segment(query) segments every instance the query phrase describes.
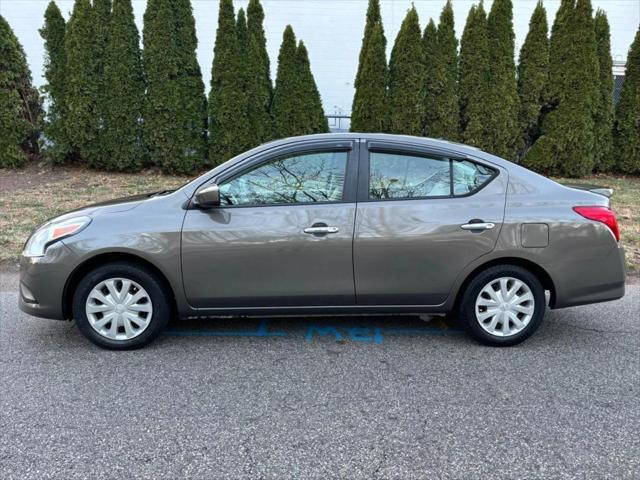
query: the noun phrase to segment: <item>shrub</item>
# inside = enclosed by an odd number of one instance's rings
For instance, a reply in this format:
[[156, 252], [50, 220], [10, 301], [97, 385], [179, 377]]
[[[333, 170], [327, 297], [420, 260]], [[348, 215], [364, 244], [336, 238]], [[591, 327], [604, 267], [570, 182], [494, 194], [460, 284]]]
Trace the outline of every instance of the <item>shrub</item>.
[[296, 45], [296, 38], [291, 26], [287, 25], [283, 34], [283, 39], [278, 58], [278, 67], [272, 107], [272, 114], [274, 121], [274, 132], [275, 138], [280, 138], [292, 136], [328, 132], [328, 125], [322, 108], [321, 99], [315, 81], [312, 74], [306, 48], [302, 42]]
[[640, 29], [639, 29], [631, 46], [627, 58], [626, 71], [619, 102], [616, 109], [614, 133], [614, 155], [617, 160], [617, 168], [621, 171], [627, 173], [640, 173]]
[[603, 10], [598, 9], [595, 16], [594, 24], [597, 46], [597, 51], [599, 66], [598, 96], [596, 102], [594, 121], [594, 153], [595, 169], [602, 172], [610, 171], [615, 163], [612, 155], [612, 135], [614, 115], [613, 96], [614, 82], [612, 68], [612, 61], [610, 43], [610, 29], [606, 14]]
[[592, 171], [594, 164], [594, 113], [598, 94], [597, 81], [599, 73], [595, 34], [590, 0], [562, 0], [552, 30], [550, 45], [550, 72], [547, 90], [548, 110], [542, 117], [541, 135], [523, 160], [526, 165], [545, 173], [576, 177], [584, 176]]
[[509, 159], [514, 159], [518, 133], [517, 119], [518, 111], [518, 101], [514, 55], [513, 9], [511, 0], [495, 0], [492, 4], [487, 23], [487, 27], [489, 51], [489, 78], [490, 86], [486, 103], [488, 111], [487, 118], [489, 122], [486, 127], [488, 150], [496, 155]]
[[266, 48], [266, 39], [263, 25], [264, 13], [259, 0], [250, 0], [247, 9], [248, 46], [247, 55], [247, 83], [248, 104], [247, 117], [252, 135], [251, 148], [271, 138], [273, 127], [270, 112], [273, 90], [270, 71], [270, 63]]
[[424, 59], [424, 54], [422, 46], [422, 39], [418, 16], [414, 6], [407, 13], [403, 21], [393, 47], [391, 54], [389, 66], [389, 123], [388, 128], [391, 133], [412, 135], [421, 135], [423, 131], [425, 88], [424, 80], [425, 76]]
[[486, 14], [482, 3], [471, 6], [461, 40], [459, 74], [460, 129], [462, 142], [490, 151], [493, 145], [488, 139], [486, 129], [490, 122], [485, 102], [490, 98], [489, 47], [487, 35], [487, 23]]
[[145, 84], [143, 75], [138, 31], [134, 21], [131, 0], [114, 0], [107, 44], [105, 50], [104, 75], [104, 89], [103, 124], [100, 136], [100, 167], [109, 170], [123, 171], [128, 170], [133, 171], [141, 169], [144, 163], [144, 151], [142, 143], [142, 125], [141, 121], [144, 107]]
[[381, 23], [375, 23], [370, 32], [365, 34], [367, 41], [362, 43], [366, 51], [361, 57], [362, 61], [358, 68], [361, 79], [356, 86], [352, 107], [351, 124], [351, 131], [358, 132], [385, 132], [387, 128], [388, 111], [387, 98], [387, 83], [388, 73], [385, 50], [386, 42]]
[[64, 124], [66, 116], [65, 97], [65, 74], [66, 62], [65, 39], [66, 23], [57, 5], [52, 0], [46, 9], [44, 26], [40, 30], [40, 34], [44, 41], [45, 54], [44, 67], [44, 76], [47, 82], [42, 89], [47, 99], [48, 109], [44, 131], [46, 137], [45, 152], [48, 158], [57, 163], [65, 162], [69, 153], [69, 146]]
[[244, 61], [240, 50], [233, 4], [231, 0], [220, 0], [218, 23], [212, 68], [211, 87], [209, 99], [209, 151], [210, 161], [216, 164], [220, 164], [244, 150], [246, 145], [250, 144], [250, 127], [246, 117], [248, 97], [241, 79], [245, 77]]
[[455, 35], [453, 10], [451, 0], [447, 1], [441, 13], [437, 31], [436, 42], [437, 48], [435, 52], [431, 69], [427, 65], [427, 75], [434, 77], [437, 81], [432, 88], [432, 93], [427, 92], [427, 98], [425, 102], [426, 113], [428, 120], [426, 125], [425, 132], [428, 136], [450, 140], [457, 140], [459, 136], [459, 107], [457, 87], [458, 67], [458, 55], [457, 51], [458, 43]]
[[65, 39], [65, 48], [67, 60], [65, 71], [65, 91], [64, 96], [66, 104], [65, 130], [69, 143], [71, 157], [74, 161], [86, 164], [95, 162], [98, 149], [98, 134], [99, 120], [97, 116], [97, 105], [101, 82], [98, 76], [98, 63], [96, 54], [97, 48], [94, 12], [89, 0], [76, 0], [73, 11], [68, 23]]
[[549, 68], [549, 41], [547, 36], [548, 28], [545, 9], [539, 0], [529, 21], [529, 30], [521, 49], [519, 58], [517, 87], [519, 99], [519, 109], [518, 122], [519, 126], [518, 159], [522, 159], [524, 155], [540, 135], [540, 117], [545, 101], [545, 88], [548, 82]]

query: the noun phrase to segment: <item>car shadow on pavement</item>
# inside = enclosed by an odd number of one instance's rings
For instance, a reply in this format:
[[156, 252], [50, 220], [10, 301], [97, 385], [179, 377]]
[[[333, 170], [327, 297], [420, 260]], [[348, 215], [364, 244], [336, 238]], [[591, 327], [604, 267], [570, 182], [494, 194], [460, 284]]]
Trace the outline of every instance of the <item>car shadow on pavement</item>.
[[443, 317], [411, 316], [370, 316], [359, 316], [253, 318], [243, 317], [231, 319], [227, 318], [174, 321], [162, 335], [172, 337], [220, 337], [287, 338], [299, 340], [310, 343], [318, 341], [327, 341], [381, 344], [387, 339], [400, 336], [453, 336], [465, 333], [459, 326]]

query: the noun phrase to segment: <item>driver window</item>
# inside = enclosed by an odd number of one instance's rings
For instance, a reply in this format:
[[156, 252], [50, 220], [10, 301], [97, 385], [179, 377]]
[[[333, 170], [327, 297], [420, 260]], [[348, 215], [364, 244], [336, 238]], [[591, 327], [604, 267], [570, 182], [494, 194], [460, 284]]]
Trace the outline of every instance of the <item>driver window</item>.
[[228, 180], [220, 185], [220, 193], [221, 205], [259, 205], [292, 204], [322, 202], [336, 202], [342, 200], [348, 154], [345, 150], [333, 152], [314, 152], [279, 158], [263, 164], [237, 177]]

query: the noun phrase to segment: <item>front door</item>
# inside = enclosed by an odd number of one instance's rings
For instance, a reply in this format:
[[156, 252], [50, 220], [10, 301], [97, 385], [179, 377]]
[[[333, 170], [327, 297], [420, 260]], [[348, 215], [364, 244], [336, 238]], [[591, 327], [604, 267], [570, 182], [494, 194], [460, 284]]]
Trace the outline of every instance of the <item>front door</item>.
[[477, 162], [427, 151], [412, 151], [409, 146], [369, 142], [368, 149], [363, 151], [359, 180], [357, 216], [354, 243], [354, 265], [357, 299], [358, 305], [438, 305], [445, 301], [456, 278], [468, 264], [494, 249], [502, 225], [506, 191], [506, 173], [497, 168]]
[[297, 147], [285, 153], [267, 154], [240, 171], [216, 179], [220, 189], [221, 207], [205, 210], [195, 209], [187, 211], [182, 234], [182, 258], [184, 286], [189, 303], [196, 308], [226, 308], [349, 305], [355, 304], [352, 250], [355, 213], [354, 184], [350, 189], [349, 184], [355, 182], [356, 142], [345, 141]]

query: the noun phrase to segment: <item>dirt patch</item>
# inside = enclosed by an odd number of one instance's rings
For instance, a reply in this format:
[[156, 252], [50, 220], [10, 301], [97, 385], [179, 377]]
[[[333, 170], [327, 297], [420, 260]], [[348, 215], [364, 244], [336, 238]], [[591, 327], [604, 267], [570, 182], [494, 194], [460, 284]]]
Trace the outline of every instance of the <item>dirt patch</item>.
[[69, 174], [66, 169], [58, 168], [54, 169], [49, 166], [45, 166], [36, 164], [32, 164], [20, 170], [0, 170], [0, 191], [4, 193], [8, 192], [12, 192], [23, 189], [32, 188], [62, 181], [68, 178]]
[[16, 261], [27, 238], [34, 228], [48, 219], [79, 207], [106, 200], [162, 190], [175, 188], [187, 182], [191, 178], [163, 175], [156, 171], [150, 170], [138, 173], [115, 173], [99, 172], [77, 167], [57, 167], [53, 170], [45, 166], [31, 165], [22, 170], [0, 170], [0, 264]]

